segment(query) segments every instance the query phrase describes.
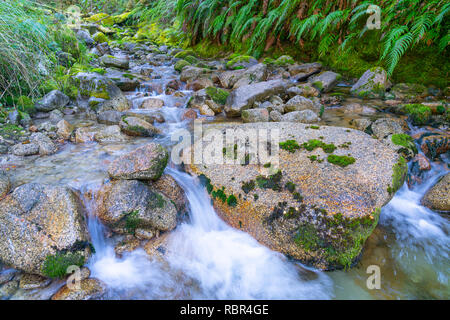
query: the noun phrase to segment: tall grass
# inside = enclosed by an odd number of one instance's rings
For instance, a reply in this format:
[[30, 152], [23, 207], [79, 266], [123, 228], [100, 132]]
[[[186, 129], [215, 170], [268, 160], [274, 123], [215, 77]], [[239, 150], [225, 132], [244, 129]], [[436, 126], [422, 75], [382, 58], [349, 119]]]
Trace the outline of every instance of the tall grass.
[[[443, 54], [450, 42], [449, 23], [450, 3], [445, 0], [430, 0], [426, 1], [408, 0], [383, 0], [375, 2], [371, 0], [341, 0], [337, 1], [323, 0], [250, 0], [246, 1], [234, 0], [178, 0], [177, 10], [184, 23], [184, 29], [190, 32], [193, 45], [204, 37], [223, 44], [239, 46], [244, 42], [248, 47], [248, 53], [260, 57], [269, 47], [278, 46], [284, 41], [294, 42], [301, 47], [306, 43], [316, 43], [317, 55], [335, 54], [336, 49], [342, 52], [355, 49], [362, 37], [371, 36], [379, 44], [376, 49], [380, 62], [384, 64], [389, 74], [392, 74], [405, 53], [419, 45], [431, 46]], [[369, 16], [366, 12], [368, 6], [375, 3], [381, 8], [381, 30], [368, 30], [366, 23]]]
[[42, 79], [46, 77], [52, 63], [52, 55], [48, 47], [50, 40], [45, 13], [31, 2], [27, 0], [6, 0], [0, 2], [0, 99], [10, 98], [14, 96], [25, 95], [34, 96], [38, 91], [38, 86]]

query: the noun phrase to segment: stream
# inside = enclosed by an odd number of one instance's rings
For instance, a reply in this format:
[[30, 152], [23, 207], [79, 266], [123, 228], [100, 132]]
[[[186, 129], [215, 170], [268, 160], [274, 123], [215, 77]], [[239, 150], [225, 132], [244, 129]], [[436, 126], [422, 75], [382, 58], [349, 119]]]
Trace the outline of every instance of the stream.
[[[114, 248], [119, 238], [107, 236], [107, 230], [92, 213], [92, 202], [86, 195], [98, 189], [107, 177], [106, 168], [114, 158], [149, 142], [149, 138], [138, 138], [125, 143], [111, 144], [75, 144], [67, 143], [54, 155], [35, 159], [18, 167], [14, 173], [14, 185], [31, 182], [68, 185], [80, 193], [88, 211], [88, 225], [91, 238], [96, 251], [87, 264], [94, 277], [104, 282], [108, 287], [107, 298], [112, 299], [446, 299], [450, 298], [449, 276], [450, 264], [449, 260], [450, 228], [448, 219], [420, 205], [420, 200], [427, 190], [442, 176], [448, 172], [448, 165], [433, 163], [422, 184], [414, 186], [411, 190], [405, 184], [382, 210], [379, 225], [367, 241], [361, 259], [356, 266], [348, 270], [324, 272], [307, 267], [261, 245], [248, 234], [232, 228], [220, 219], [212, 206], [209, 196], [196, 177], [189, 176], [178, 167], [170, 163], [164, 172], [175, 179], [185, 192], [188, 203], [188, 218], [167, 236], [164, 255], [151, 257], [141, 248], [117, 257]], [[155, 92], [144, 82], [131, 98], [135, 109], [137, 101], [144, 93], [166, 101], [161, 111], [167, 122], [157, 125], [165, 135], [152, 140], [160, 143], [170, 149], [173, 144], [170, 140], [171, 135], [180, 128], [189, 128], [188, 122], [179, 120], [192, 92], [184, 90], [185, 97], [177, 98]], [[381, 289], [368, 290], [366, 283], [368, 277], [367, 268], [371, 265], [379, 265], [381, 273]], [[171, 64], [153, 67], [155, 73], [161, 75], [160, 83], [164, 90], [169, 80], [179, 77]], [[331, 116], [322, 124], [340, 125]], [[73, 116], [72, 122], [84, 121]], [[130, 70], [136, 72], [140, 66], [135, 66]], [[135, 112], [150, 112], [143, 109]]]

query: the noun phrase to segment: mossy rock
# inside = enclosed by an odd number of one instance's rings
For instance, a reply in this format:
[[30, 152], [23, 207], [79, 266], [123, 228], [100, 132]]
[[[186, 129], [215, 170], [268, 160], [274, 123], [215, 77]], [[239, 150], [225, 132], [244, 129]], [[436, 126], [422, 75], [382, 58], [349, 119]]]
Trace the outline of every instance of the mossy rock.
[[244, 69], [256, 64], [257, 64], [257, 60], [251, 56], [243, 55], [238, 55], [229, 60], [226, 65], [227, 69], [232, 70]]
[[181, 72], [184, 67], [191, 65], [190, 63], [184, 60], [180, 60], [174, 65], [174, 69], [179, 72]]
[[432, 113], [431, 108], [427, 106], [420, 104], [408, 104], [403, 106], [403, 111], [407, 114], [414, 125], [424, 125], [428, 123], [431, 117]]
[[205, 90], [207, 95], [215, 102], [224, 106], [230, 93], [227, 91], [226, 90], [214, 87], [207, 87]]
[[97, 32], [97, 33], [93, 35], [93, 39], [98, 43], [109, 43], [109, 39], [108, 38], [105, 34], [101, 32]]
[[187, 50], [179, 52], [174, 56], [175, 58], [184, 59], [189, 56], [196, 57], [196, 53], [192, 50]]
[[[225, 164], [198, 165], [191, 161], [188, 170], [191, 174], [202, 176], [215, 208], [220, 216], [232, 226], [250, 234], [260, 242], [273, 250], [281, 252], [292, 258], [317, 268], [329, 270], [350, 267], [357, 261], [366, 240], [377, 225], [381, 207], [387, 204], [404, 181], [404, 163], [399, 160], [399, 155], [389, 146], [358, 130], [321, 125], [318, 129], [311, 130], [310, 125], [282, 122], [275, 122], [242, 124], [210, 124], [204, 130], [214, 129], [223, 134], [229, 130], [236, 132], [249, 132], [261, 130], [275, 131], [283, 147], [278, 153], [277, 162], [273, 159], [260, 159], [261, 163], [250, 163], [242, 167], [240, 160], [244, 157], [237, 151], [235, 164], [230, 164], [227, 157]], [[204, 148], [211, 148], [211, 138], [206, 136], [201, 142]], [[237, 200], [231, 207], [226, 199], [233, 194]], [[247, 138], [240, 135], [238, 140], [243, 142]], [[213, 143], [222, 140], [216, 137]], [[316, 156], [315, 161], [311, 161], [311, 156]], [[217, 150], [227, 154], [228, 150]], [[331, 155], [330, 161], [325, 160]]]
[[99, 23], [106, 26], [112, 26], [115, 22], [115, 21], [114, 17], [112, 17], [105, 13], [99, 13], [85, 19], [88, 22], [95, 23]]
[[17, 100], [17, 102], [16, 103], [19, 110], [19, 111], [24, 112], [31, 115], [35, 113], [36, 111], [35, 106], [31, 98], [30, 98], [26, 96], [20, 96]]
[[290, 56], [286, 55], [284, 55], [273, 61], [273, 63], [274, 65], [282, 67], [287, 67], [285, 66], [291, 65], [295, 63], [294, 59]]

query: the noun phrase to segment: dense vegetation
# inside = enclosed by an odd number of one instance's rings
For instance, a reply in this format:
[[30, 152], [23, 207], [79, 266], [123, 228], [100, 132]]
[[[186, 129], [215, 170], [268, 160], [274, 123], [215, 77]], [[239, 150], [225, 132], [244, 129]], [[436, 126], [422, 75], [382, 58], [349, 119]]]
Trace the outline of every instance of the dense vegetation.
[[[0, 3], [0, 104], [12, 106], [31, 104], [30, 99], [56, 88], [74, 95], [67, 80], [73, 69], [82, 69], [89, 57], [85, 46], [77, 41], [73, 32], [64, 26], [64, 17], [61, 13], [71, 4], [80, 6], [84, 15], [102, 12], [114, 15], [128, 12], [122, 24], [135, 29], [138, 33], [134, 40], [149, 38], [190, 46], [204, 54], [214, 55], [232, 53], [244, 53], [259, 58], [263, 56], [276, 57], [287, 53], [300, 61], [318, 61], [351, 77], [358, 77], [366, 70], [374, 66], [384, 66], [395, 82], [421, 82], [426, 85], [433, 84], [443, 88], [448, 86], [449, 54], [449, 23], [450, 3], [444, 0], [425, 1], [401, 0], [385, 0], [377, 2], [381, 9], [381, 29], [368, 30], [366, 23], [369, 16], [366, 12], [372, 1], [352, 0], [333, 1], [325, 0], [253, 0], [245, 1], [223, 0], [70, 0], [59, 1], [51, 0], [7, 0]], [[61, 63], [59, 52], [70, 52], [69, 62]]]

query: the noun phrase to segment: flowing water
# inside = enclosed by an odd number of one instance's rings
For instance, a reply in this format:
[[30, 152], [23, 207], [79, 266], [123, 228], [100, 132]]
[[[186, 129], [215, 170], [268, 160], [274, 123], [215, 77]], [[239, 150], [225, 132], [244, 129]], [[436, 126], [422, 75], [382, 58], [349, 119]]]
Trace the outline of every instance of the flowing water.
[[[309, 268], [261, 245], [249, 235], [230, 227], [219, 218], [213, 208], [209, 196], [197, 179], [183, 172], [170, 163], [165, 172], [172, 176], [186, 192], [190, 217], [167, 236], [164, 255], [149, 256], [142, 248], [117, 256], [113, 248], [120, 239], [107, 237], [107, 231], [94, 215], [89, 197], [83, 197], [88, 213], [88, 227], [96, 253], [87, 264], [94, 276], [108, 285], [108, 298], [113, 299], [373, 299], [450, 298], [449, 285], [449, 225], [448, 220], [420, 205], [421, 196], [449, 169], [446, 164], [435, 164], [422, 183], [411, 190], [405, 185], [382, 211], [379, 225], [367, 242], [361, 259], [355, 268], [345, 271], [323, 272]], [[75, 145], [68, 143], [55, 155], [30, 160], [16, 168], [14, 175], [14, 185], [33, 181], [67, 185], [79, 191], [82, 196], [94, 192], [107, 177], [106, 170], [108, 163], [119, 155], [146, 143], [149, 139], [136, 139], [131, 142], [105, 145], [95, 143]], [[177, 129], [187, 127], [187, 123], [180, 121], [183, 108], [190, 96], [190, 91], [183, 91], [185, 97], [177, 98], [155, 92], [149, 84], [143, 83], [142, 88], [131, 96], [135, 108], [144, 93], [163, 99], [166, 105], [161, 110], [167, 122], [158, 125], [165, 134], [156, 140], [171, 149], [170, 135]], [[381, 273], [381, 289], [369, 290], [365, 282], [370, 275], [366, 271], [370, 265], [379, 265]], [[161, 74], [160, 85], [164, 89], [168, 81], [176, 77], [172, 66], [154, 67], [154, 72]]]

